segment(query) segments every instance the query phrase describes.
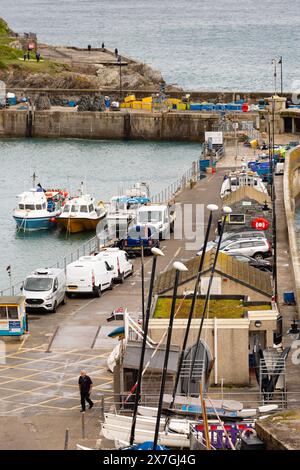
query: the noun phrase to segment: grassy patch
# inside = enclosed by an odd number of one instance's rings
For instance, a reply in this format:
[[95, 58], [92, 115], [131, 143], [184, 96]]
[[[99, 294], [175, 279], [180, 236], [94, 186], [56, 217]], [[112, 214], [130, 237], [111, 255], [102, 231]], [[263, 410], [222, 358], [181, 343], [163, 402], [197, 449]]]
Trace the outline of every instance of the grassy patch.
[[8, 35], [9, 33], [9, 28], [7, 23], [1, 18], [0, 19], [0, 35]]
[[[270, 310], [270, 306], [269, 304], [257, 306], [244, 306], [243, 302], [238, 300], [226, 299], [220, 300], [210, 300], [209, 305], [209, 317], [212, 318], [216, 317], [221, 319], [232, 318], [243, 318], [244, 314], [249, 310], [253, 311], [258, 310]], [[154, 314], [154, 318], [169, 318], [172, 299], [170, 298], [158, 298]], [[175, 312], [180, 307], [179, 311], [176, 316], [177, 319], [187, 319], [188, 317], [191, 305], [191, 299], [177, 299]], [[200, 318], [202, 314], [204, 303], [204, 299], [197, 299], [194, 317]]]

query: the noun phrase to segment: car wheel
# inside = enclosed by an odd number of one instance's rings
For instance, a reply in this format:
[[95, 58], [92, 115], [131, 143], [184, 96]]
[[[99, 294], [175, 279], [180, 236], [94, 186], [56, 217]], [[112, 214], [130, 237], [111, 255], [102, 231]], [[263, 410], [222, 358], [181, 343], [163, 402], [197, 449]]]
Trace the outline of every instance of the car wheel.
[[263, 260], [264, 258], [263, 253], [258, 252], [260, 253], [255, 253], [253, 256], [254, 259], [257, 260]]
[[100, 298], [102, 294], [101, 285], [98, 285], [100, 286], [94, 288], [94, 294], [96, 298]]
[[62, 301], [62, 305], [66, 305], [68, 296], [69, 295], [65, 294]]
[[124, 283], [125, 277], [124, 273], [123, 273], [119, 275], [119, 281], [122, 285]]
[[57, 309], [57, 302], [55, 301], [53, 308], [51, 311], [51, 313], [56, 313]]
[[109, 290], [113, 290], [114, 284], [113, 285], [113, 280], [111, 280], [110, 285], [108, 289]]

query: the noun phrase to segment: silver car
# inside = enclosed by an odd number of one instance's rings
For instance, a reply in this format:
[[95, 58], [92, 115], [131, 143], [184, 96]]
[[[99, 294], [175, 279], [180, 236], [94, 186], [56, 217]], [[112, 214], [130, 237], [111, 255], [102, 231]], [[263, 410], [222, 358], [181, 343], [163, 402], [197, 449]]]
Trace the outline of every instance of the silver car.
[[263, 238], [259, 239], [260, 238], [251, 238], [247, 239], [241, 239], [232, 241], [225, 246], [221, 247], [221, 251], [225, 253], [230, 254], [234, 253], [236, 254], [249, 256], [257, 260], [259, 260], [270, 257], [272, 253], [270, 245], [267, 239]]

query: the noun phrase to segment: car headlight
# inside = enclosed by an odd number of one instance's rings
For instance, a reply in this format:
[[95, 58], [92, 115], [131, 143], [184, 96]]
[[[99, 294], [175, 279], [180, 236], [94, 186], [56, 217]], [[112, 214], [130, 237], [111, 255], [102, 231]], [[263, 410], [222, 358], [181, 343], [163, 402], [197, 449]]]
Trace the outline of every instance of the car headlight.
[[50, 295], [46, 297], [45, 296], [45, 300], [47, 300], [47, 301], [52, 299], [53, 295], [52, 294]]

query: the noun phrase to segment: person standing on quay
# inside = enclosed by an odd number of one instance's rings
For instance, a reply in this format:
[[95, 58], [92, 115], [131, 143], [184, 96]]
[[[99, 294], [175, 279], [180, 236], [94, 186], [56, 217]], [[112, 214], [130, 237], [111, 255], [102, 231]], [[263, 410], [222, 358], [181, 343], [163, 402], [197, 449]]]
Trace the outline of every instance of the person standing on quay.
[[81, 412], [85, 412], [85, 403], [86, 401], [89, 405], [89, 409], [91, 409], [94, 405], [94, 404], [90, 398], [90, 394], [92, 390], [92, 385], [93, 383], [91, 379], [86, 373], [83, 369], [80, 373], [80, 376], [78, 381], [81, 399]]

